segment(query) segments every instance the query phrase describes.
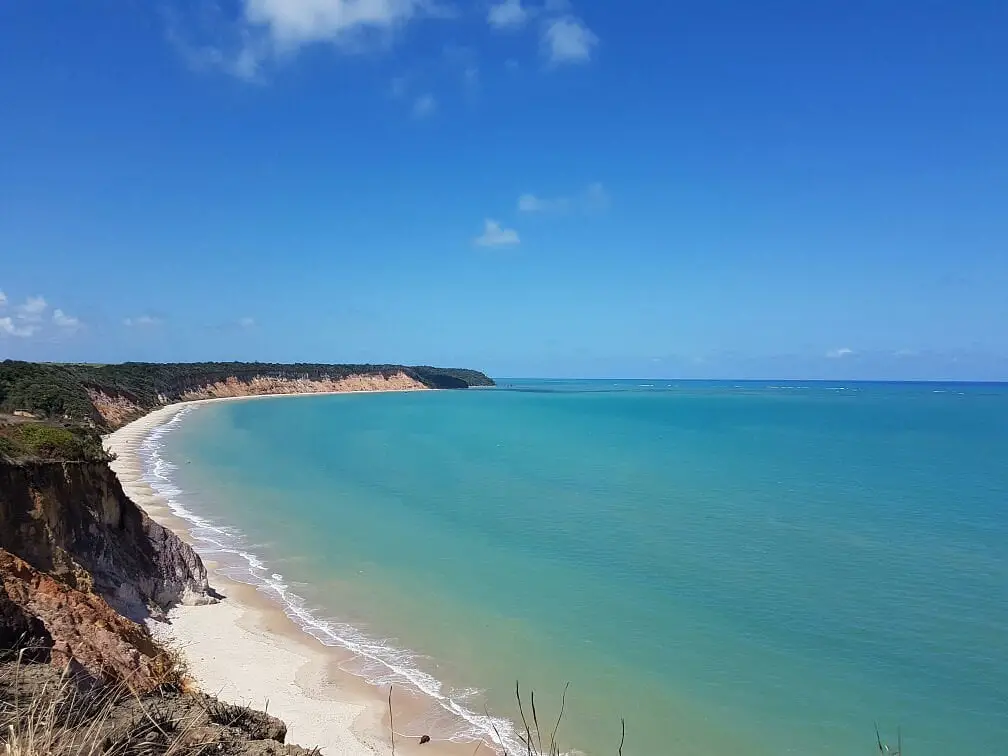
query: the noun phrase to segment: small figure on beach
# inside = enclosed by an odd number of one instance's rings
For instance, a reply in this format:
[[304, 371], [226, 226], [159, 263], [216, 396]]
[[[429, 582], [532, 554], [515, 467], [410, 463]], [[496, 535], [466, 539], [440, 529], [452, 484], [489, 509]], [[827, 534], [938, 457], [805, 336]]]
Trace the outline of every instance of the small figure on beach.
[[429, 743], [431, 739], [429, 735], [423, 735], [420, 739], [419, 744], [422, 745]]

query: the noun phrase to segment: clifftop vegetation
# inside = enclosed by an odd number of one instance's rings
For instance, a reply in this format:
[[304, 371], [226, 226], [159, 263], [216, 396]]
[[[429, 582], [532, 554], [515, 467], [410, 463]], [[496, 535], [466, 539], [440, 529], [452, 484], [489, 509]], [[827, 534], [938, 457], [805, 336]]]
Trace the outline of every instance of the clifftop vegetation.
[[0, 416], [0, 461], [19, 462], [30, 460], [108, 462], [109, 456], [103, 447], [101, 437], [96, 430], [88, 426], [76, 424], [59, 424], [55, 422], [27, 422]]
[[140, 409], [142, 413], [206, 386], [231, 379], [247, 383], [256, 378], [295, 380], [336, 380], [356, 375], [389, 377], [402, 373], [429, 388], [452, 389], [495, 385], [490, 378], [478, 371], [425, 366], [294, 364], [219, 362], [197, 363], [126, 363], [113, 365], [32, 363], [6, 360], [0, 364], [0, 413], [27, 412], [37, 416], [90, 422], [103, 429], [108, 425], [93, 403], [92, 395], [97, 392], [113, 399], [123, 399]]

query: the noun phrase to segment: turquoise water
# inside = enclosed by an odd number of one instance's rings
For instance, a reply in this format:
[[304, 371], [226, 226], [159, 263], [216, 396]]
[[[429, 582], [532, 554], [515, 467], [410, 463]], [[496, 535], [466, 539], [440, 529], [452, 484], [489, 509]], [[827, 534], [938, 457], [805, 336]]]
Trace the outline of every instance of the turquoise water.
[[565, 746], [596, 756], [615, 753], [626, 717], [625, 756], [766, 756], [780, 754], [866, 755], [876, 751], [873, 720], [894, 740], [899, 726], [908, 756], [1008, 752], [1008, 387], [995, 385], [604, 382], [512, 382], [508, 390], [287, 398], [201, 405], [149, 441], [151, 477], [189, 517], [200, 518], [203, 549], [230, 565], [229, 574], [261, 583], [318, 639], [358, 651], [354, 670], [378, 682], [416, 685], [432, 695], [432, 719], [422, 725], [455, 735], [484, 729], [483, 711], [513, 720], [515, 679], [536, 690], [538, 711], [554, 713], [565, 681], [571, 682], [560, 738]]

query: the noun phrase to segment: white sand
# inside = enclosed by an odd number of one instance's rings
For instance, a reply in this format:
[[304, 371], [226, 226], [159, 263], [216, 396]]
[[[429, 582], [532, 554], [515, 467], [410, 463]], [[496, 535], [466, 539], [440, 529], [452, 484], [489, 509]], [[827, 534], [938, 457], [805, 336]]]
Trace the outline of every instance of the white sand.
[[384, 753], [388, 751], [368, 745], [364, 736], [355, 732], [354, 725], [366, 708], [363, 702], [339, 701], [315, 696], [297, 681], [298, 671], [325, 663], [319, 656], [289, 640], [247, 627], [257, 625], [259, 619], [252, 610], [236, 602], [233, 597], [212, 607], [181, 607], [171, 612], [171, 625], [152, 623], [155, 634], [182, 649], [201, 689], [224, 700], [267, 710], [284, 720], [288, 727], [287, 742], [321, 747], [325, 754], [356, 755]]
[[[154, 634], [184, 652], [192, 675], [202, 690], [226, 701], [262, 709], [283, 719], [288, 727], [287, 742], [310, 748], [317, 746], [328, 756], [367, 756], [390, 753], [386, 690], [375, 689], [337, 667], [341, 652], [327, 648], [299, 630], [276, 605], [249, 586], [237, 584], [213, 573], [213, 563], [207, 563], [212, 586], [227, 597], [217, 605], [175, 608], [170, 613], [170, 624], [151, 623]], [[191, 542], [185, 521], [174, 516], [166, 503], [143, 480], [142, 462], [138, 453], [140, 444], [153, 429], [171, 419], [187, 402], [163, 407], [107, 436], [105, 445], [118, 456], [111, 464], [127, 494], [153, 518]], [[397, 735], [396, 753], [418, 753], [439, 756], [471, 753], [474, 747], [436, 741], [421, 747]], [[405, 693], [397, 693], [395, 699], [407, 707], [420, 708], [424, 705]], [[209, 399], [200, 403], [233, 399]], [[396, 705], [397, 731], [400, 713]]]

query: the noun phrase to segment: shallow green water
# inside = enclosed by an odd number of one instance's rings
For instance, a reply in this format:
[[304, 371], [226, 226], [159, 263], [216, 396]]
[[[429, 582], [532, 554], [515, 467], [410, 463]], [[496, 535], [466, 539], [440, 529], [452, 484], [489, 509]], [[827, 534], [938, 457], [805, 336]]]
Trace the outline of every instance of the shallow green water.
[[536, 688], [539, 711], [554, 710], [565, 680], [571, 684], [561, 737], [565, 745], [596, 755], [615, 753], [622, 715], [627, 721], [626, 755], [870, 754], [875, 748], [873, 720], [893, 736], [901, 725], [907, 754], [1008, 753], [1008, 389], [994, 386], [588, 382], [518, 382], [516, 390], [267, 399], [200, 406], [148, 442], [150, 476], [186, 514], [207, 519], [195, 532], [232, 567], [231, 574], [263, 583], [315, 637], [359, 651], [355, 670], [378, 682], [418, 685], [469, 719], [445, 715], [425, 725], [458, 734], [483, 728], [482, 709], [513, 719], [513, 682]]

